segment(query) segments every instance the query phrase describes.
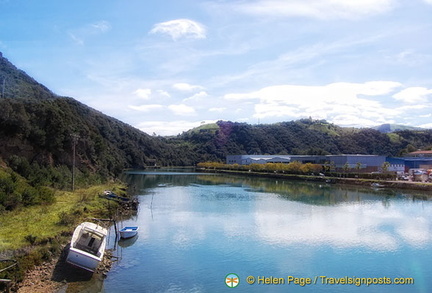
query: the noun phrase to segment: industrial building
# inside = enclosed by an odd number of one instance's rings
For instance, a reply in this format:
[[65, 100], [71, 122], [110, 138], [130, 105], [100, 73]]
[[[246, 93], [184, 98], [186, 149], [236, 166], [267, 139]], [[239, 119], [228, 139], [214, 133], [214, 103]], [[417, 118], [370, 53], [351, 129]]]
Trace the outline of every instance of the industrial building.
[[380, 170], [386, 160], [386, 156], [353, 154], [354, 155], [228, 155], [226, 158], [226, 163], [230, 164], [249, 165], [255, 163], [255, 164], [276, 163], [288, 163], [296, 161], [303, 163], [311, 163], [331, 166], [336, 170], [340, 170], [346, 168], [353, 169], [357, 169], [362, 172], [372, 172]]
[[254, 164], [277, 163], [288, 163], [296, 161], [303, 163], [308, 163], [319, 164], [325, 166], [330, 166], [333, 170], [341, 171], [347, 168], [361, 172], [380, 172], [385, 162], [389, 163], [387, 171], [402, 173], [407, 173], [411, 170], [432, 170], [432, 151], [418, 151], [408, 154], [404, 157], [390, 157], [375, 155], [347, 154], [341, 155], [228, 155], [226, 158], [226, 164], [232, 164], [247, 165]]

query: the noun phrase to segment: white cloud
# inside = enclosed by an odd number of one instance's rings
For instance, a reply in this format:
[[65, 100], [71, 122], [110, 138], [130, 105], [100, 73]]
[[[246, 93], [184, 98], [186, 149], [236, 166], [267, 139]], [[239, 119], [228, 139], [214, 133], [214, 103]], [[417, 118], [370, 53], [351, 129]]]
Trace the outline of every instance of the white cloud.
[[176, 90], [183, 91], [191, 91], [203, 89], [203, 87], [202, 86], [187, 84], [189, 83], [176, 83], [175, 85], [174, 83], [172, 87], [176, 89]]
[[254, 92], [235, 94], [226, 94], [225, 99], [238, 102], [252, 100], [258, 100], [255, 106], [255, 112], [252, 116], [259, 119], [266, 118], [272, 118], [293, 119], [312, 116], [316, 119], [326, 119], [336, 123], [335, 120], [344, 125], [363, 125], [362, 121], [368, 125], [376, 125], [378, 121], [382, 120], [383, 122], [401, 113], [401, 109], [391, 109], [383, 107], [376, 99], [381, 96], [391, 94], [395, 89], [401, 87], [400, 83], [388, 81], [373, 81], [362, 83], [334, 83], [323, 86], [310, 86], [288, 85], [272, 86], [264, 88]]
[[157, 104], [149, 104], [147, 105], [143, 105], [137, 106], [131, 105], [127, 106], [131, 109], [142, 112], [149, 112], [155, 110], [161, 109], [165, 106]]
[[155, 24], [153, 28], [149, 33], [155, 34], [160, 33], [169, 35], [173, 40], [177, 40], [183, 38], [198, 39], [202, 39], [206, 38], [206, 28], [201, 24], [197, 22], [187, 19], [176, 19], [178, 20], [173, 20], [165, 22]]
[[157, 92], [161, 97], [165, 97], [170, 98], [171, 96], [167, 91], [161, 90], [157, 90]]
[[183, 116], [188, 116], [193, 115], [196, 113], [194, 108], [186, 105], [184, 104], [178, 104], [174, 105], [169, 105], [168, 108], [170, 110], [176, 115]]
[[426, 3], [432, 5], [432, 0], [422, 0]]
[[432, 90], [422, 87], [411, 87], [405, 89], [394, 95], [392, 96], [397, 100], [402, 101], [406, 103], [427, 103], [428, 101], [428, 97], [432, 94]]
[[166, 136], [167, 135], [176, 135], [182, 132], [199, 126], [205, 123], [206, 124], [210, 123], [214, 123], [218, 120], [206, 121], [192, 121], [179, 120], [175, 121], [147, 121], [139, 123], [137, 126], [139, 129], [149, 134], [155, 133], [158, 135]]
[[214, 108], [210, 108], [209, 111], [212, 112], [218, 112], [220, 113], [226, 111], [226, 108], [222, 107], [212, 107]]
[[358, 95], [370, 95], [368, 96], [382, 95], [390, 93], [396, 88], [401, 86], [400, 83], [388, 81], [374, 81], [361, 84], [359, 83], [334, 83], [323, 86], [309, 86], [289, 85], [269, 86], [254, 92], [238, 94], [228, 94], [224, 97], [229, 100], [244, 100], [257, 99], [268, 102], [282, 102], [295, 105], [302, 105], [333, 101], [337, 101], [339, 103], [349, 103], [353, 100], [359, 100]]
[[152, 92], [151, 89], [138, 89], [133, 93], [136, 95], [141, 98], [145, 100], [148, 100], [149, 99]]
[[196, 102], [198, 102], [209, 96], [208, 93], [204, 91], [201, 91], [197, 93], [190, 97], [183, 100], [183, 102], [191, 101]]
[[377, 122], [377, 120], [366, 119], [361, 117], [362, 116], [344, 115], [337, 115], [332, 119], [332, 123], [335, 123], [336, 125], [353, 126], [357, 126], [361, 125], [363, 127], [371, 127], [375, 126], [379, 124], [388, 123], [392, 123], [388, 121]]
[[432, 123], [429, 123], [425, 124], [419, 125], [419, 127], [428, 129], [432, 129]]
[[344, 0], [292, 0], [288, 1], [284, 0], [257, 0], [255, 1], [239, 1], [227, 4], [230, 9], [244, 13], [257, 16], [286, 17], [293, 17], [297, 16], [324, 19], [332, 19], [336, 18], [349, 19], [356, 19], [373, 15], [384, 13], [392, 9], [395, 4], [396, 0], [352, 0], [348, 1]]

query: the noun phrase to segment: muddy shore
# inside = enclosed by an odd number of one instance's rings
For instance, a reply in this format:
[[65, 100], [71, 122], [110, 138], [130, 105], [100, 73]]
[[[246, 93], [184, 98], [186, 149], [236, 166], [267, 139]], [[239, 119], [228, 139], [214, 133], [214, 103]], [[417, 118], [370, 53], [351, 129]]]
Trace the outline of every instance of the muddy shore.
[[27, 272], [24, 281], [16, 285], [16, 287], [11, 289], [20, 293], [31, 293], [72, 292], [81, 292], [89, 289], [89, 287], [96, 289], [101, 289], [103, 280], [110, 269], [115, 259], [109, 249], [105, 252], [103, 260], [99, 265], [96, 271], [92, 273], [73, 266], [67, 263], [66, 259], [69, 248], [69, 244], [64, 247], [60, 256], [33, 269]]

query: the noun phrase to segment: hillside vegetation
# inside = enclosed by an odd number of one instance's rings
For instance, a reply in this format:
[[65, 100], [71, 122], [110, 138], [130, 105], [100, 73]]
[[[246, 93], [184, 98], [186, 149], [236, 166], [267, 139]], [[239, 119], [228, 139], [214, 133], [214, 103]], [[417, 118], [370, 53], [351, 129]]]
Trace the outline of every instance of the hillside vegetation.
[[242, 123], [223, 121], [217, 123], [219, 129], [212, 128], [208, 129], [202, 128], [196, 131], [187, 131], [175, 139], [179, 143], [187, 144], [191, 152], [199, 156], [201, 161], [224, 161], [226, 155], [231, 154], [301, 154], [316, 155], [339, 154], [361, 154], [399, 156], [418, 149], [429, 149], [432, 145], [432, 130], [405, 130], [389, 133], [385, 133], [369, 128], [358, 129], [354, 128], [345, 128], [320, 120], [302, 119], [302, 120], [263, 125], [253, 125]]

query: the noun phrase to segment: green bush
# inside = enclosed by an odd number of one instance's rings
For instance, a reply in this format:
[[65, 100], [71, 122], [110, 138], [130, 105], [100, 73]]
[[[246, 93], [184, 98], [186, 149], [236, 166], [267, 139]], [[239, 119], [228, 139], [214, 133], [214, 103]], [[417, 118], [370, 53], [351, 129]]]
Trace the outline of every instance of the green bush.
[[40, 201], [40, 203], [53, 203], [55, 200], [55, 193], [51, 188], [43, 186], [37, 188], [38, 194]]
[[73, 213], [61, 212], [59, 215], [59, 220], [58, 224], [64, 226], [70, 226], [74, 224], [75, 222], [76, 217]]

